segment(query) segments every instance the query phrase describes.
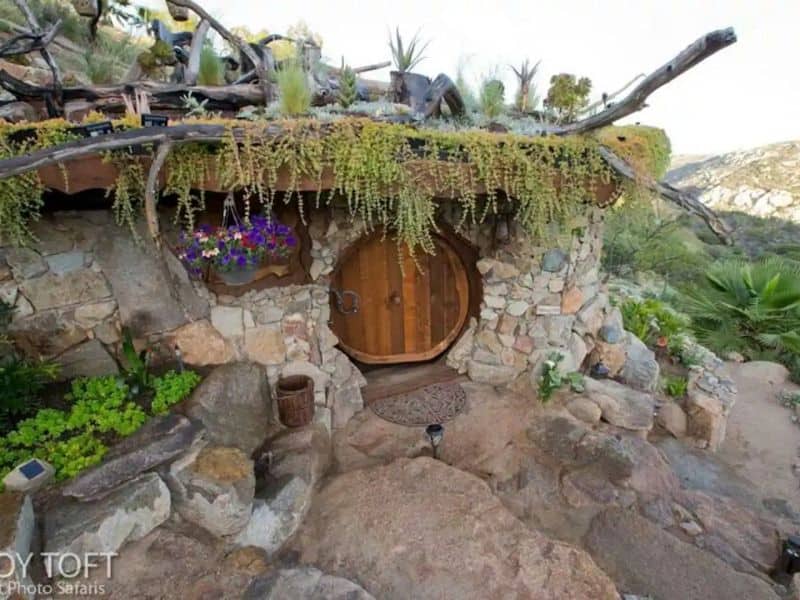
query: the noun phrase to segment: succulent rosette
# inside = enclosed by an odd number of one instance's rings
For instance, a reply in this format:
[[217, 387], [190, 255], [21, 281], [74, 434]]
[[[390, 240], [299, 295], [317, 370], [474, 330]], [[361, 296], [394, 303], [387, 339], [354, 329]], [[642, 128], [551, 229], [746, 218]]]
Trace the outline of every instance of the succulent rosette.
[[254, 216], [247, 222], [227, 227], [214, 228], [206, 224], [191, 232], [182, 232], [179, 239], [178, 255], [193, 275], [200, 276], [207, 265], [221, 272], [245, 269], [256, 266], [270, 259], [286, 260], [297, 245], [297, 240], [291, 228], [274, 220], [261, 216]]

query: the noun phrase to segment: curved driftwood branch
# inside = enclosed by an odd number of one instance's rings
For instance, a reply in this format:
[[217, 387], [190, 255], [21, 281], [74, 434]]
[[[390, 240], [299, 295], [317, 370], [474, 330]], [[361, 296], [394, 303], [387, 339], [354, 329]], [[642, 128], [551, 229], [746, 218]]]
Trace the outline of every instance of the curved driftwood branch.
[[643, 179], [628, 162], [617, 155], [607, 147], [600, 146], [599, 151], [609, 166], [620, 176], [626, 179], [633, 180], [645, 185], [648, 189], [657, 194], [688, 212], [701, 218], [718, 238], [727, 245], [733, 245], [732, 230], [722, 218], [693, 195], [664, 182], [660, 182], [653, 179]]
[[583, 133], [609, 125], [618, 120], [641, 109], [647, 99], [651, 94], [677, 77], [717, 52], [735, 43], [737, 39], [733, 28], [727, 28], [708, 33], [690, 45], [670, 61], [646, 77], [624, 98], [612, 106], [594, 115], [576, 122], [547, 130], [552, 134], [563, 135]]
[[38, 33], [22, 33], [14, 36], [0, 47], [0, 56], [2, 58], [27, 54], [36, 51], [40, 51], [53, 41], [58, 33], [62, 23], [60, 18], [55, 24], [45, 31]]
[[149, 232], [158, 250], [161, 250], [161, 239], [157, 211], [157, 198], [159, 191], [158, 181], [160, 173], [172, 148], [173, 143], [170, 141], [165, 141], [159, 145], [153, 161], [150, 167], [146, 184], [144, 203], [146, 220]]
[[634, 77], [622, 87], [610, 94], [604, 94], [601, 100], [595, 102], [580, 112], [581, 115], [593, 113], [591, 112], [601, 106], [607, 108], [614, 102], [610, 102], [615, 98], [618, 97], [638, 81], [646, 77], [646, 73], [640, 73]]
[[463, 115], [466, 111], [465, 103], [455, 83], [446, 74], [439, 74], [430, 85], [427, 92], [426, 99], [426, 105], [422, 115], [426, 118], [438, 113], [442, 99], [446, 102], [453, 116], [458, 116]]
[[[41, 54], [51, 71], [55, 90], [56, 101], [60, 104], [62, 103], [61, 92], [63, 85], [61, 72], [52, 55], [45, 45], [40, 50]], [[15, 0], [16, 4], [25, 17], [33, 34], [39, 34], [40, 30], [39, 23], [27, 4], [26, 0]], [[53, 114], [50, 116], [60, 116], [60, 109], [55, 109], [55, 107], [48, 106], [48, 110]]]
[[248, 59], [252, 61], [255, 67], [264, 96], [267, 100], [271, 99], [271, 88], [269, 84], [268, 75], [263, 62], [257, 55], [250, 45], [240, 38], [232, 33], [198, 4], [192, 0], [172, 0], [172, 4], [192, 10], [199, 17], [201, 21], [206, 21], [227, 41], [232, 45], [240, 50]]
[[183, 83], [187, 85], [196, 85], [197, 79], [199, 72], [202, 49], [206, 39], [210, 24], [207, 20], [202, 20], [196, 29], [193, 36]]

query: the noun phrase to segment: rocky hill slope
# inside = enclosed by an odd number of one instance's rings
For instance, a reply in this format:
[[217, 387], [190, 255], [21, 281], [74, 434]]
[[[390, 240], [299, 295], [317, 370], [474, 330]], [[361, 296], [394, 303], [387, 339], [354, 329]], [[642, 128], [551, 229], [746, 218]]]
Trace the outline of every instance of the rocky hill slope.
[[791, 141], [710, 157], [689, 157], [675, 156], [671, 169], [666, 178], [672, 184], [699, 192], [703, 201], [709, 206], [719, 211], [737, 211], [760, 217], [773, 217], [800, 223], [800, 141]]

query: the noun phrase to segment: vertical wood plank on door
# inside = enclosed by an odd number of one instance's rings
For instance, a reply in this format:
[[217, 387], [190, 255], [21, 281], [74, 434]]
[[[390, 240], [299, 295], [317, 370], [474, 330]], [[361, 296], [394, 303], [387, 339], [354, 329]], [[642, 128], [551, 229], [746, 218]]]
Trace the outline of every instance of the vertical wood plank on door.
[[385, 249], [386, 271], [388, 275], [389, 286], [389, 296], [395, 295], [400, 302], [396, 303], [392, 302], [389, 306], [390, 313], [391, 353], [396, 355], [401, 354], [405, 351], [404, 338], [404, 313], [403, 290], [403, 279], [400, 264], [401, 258], [397, 244], [384, 244]]

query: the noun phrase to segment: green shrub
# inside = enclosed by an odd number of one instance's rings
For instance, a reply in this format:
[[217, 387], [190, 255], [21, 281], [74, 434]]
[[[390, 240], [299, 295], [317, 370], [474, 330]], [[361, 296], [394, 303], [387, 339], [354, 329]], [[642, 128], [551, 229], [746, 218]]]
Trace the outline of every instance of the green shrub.
[[430, 42], [428, 41], [422, 43], [419, 37], [419, 32], [416, 33], [409, 44], [405, 45], [398, 27], [396, 30], [394, 40], [390, 34], [389, 43], [390, 49], [396, 70], [400, 72], [409, 72], [421, 62], [425, 58], [423, 54]]
[[551, 398], [553, 393], [567, 383], [573, 391], [579, 392], [583, 392], [585, 389], [584, 379], [582, 374], [578, 372], [564, 373], [560, 371], [559, 364], [563, 361], [564, 357], [560, 352], [554, 352], [549, 354], [543, 366], [542, 374], [539, 379], [538, 390], [539, 397], [541, 401], [546, 403]]
[[174, 371], [170, 371], [164, 375], [153, 380], [153, 388], [155, 392], [151, 407], [151, 412], [155, 415], [163, 414], [167, 412], [170, 407], [180, 402], [190, 394], [200, 381], [200, 376], [192, 371], [184, 371], [178, 374]]
[[681, 398], [686, 395], [688, 388], [688, 378], [681, 376], [667, 376], [663, 382], [663, 388], [666, 394], [674, 398]]
[[311, 104], [311, 93], [309, 88], [306, 74], [301, 65], [295, 61], [290, 61], [275, 74], [280, 96], [279, 106], [281, 113], [285, 116], [298, 116], [307, 113]]
[[7, 432], [21, 419], [32, 415], [39, 407], [39, 395], [47, 383], [54, 380], [60, 368], [57, 364], [48, 362], [30, 362], [12, 357], [0, 366], [0, 435]]
[[554, 115], [559, 122], [570, 122], [576, 120], [581, 110], [587, 107], [589, 103], [589, 97], [592, 87], [592, 83], [590, 79], [584, 76], [577, 80], [574, 74], [563, 73], [551, 76], [550, 84], [544, 104]]
[[112, 375], [107, 377], [80, 378], [73, 381], [71, 393], [65, 397], [74, 403], [67, 422], [70, 430], [84, 429], [101, 433], [113, 432], [120, 436], [130, 435], [143, 425], [147, 417], [145, 413], [137, 404], [128, 400], [130, 392], [128, 386]]
[[357, 78], [355, 73], [351, 67], [345, 64], [343, 59], [340, 72], [339, 87], [337, 99], [339, 104], [346, 109], [356, 102], [358, 96], [357, 85]]
[[719, 354], [735, 351], [750, 359], [776, 360], [785, 364], [794, 372], [800, 362], [800, 264], [779, 258], [768, 258], [754, 263], [736, 260], [717, 263], [708, 270], [702, 285], [687, 291], [686, 313], [692, 318], [692, 327], [698, 340]]
[[686, 332], [688, 327], [688, 320], [674, 311], [662, 302], [655, 299], [646, 299], [641, 301], [627, 298], [620, 307], [625, 329], [635, 335], [646, 344], [651, 346], [656, 344], [660, 338], [665, 338], [668, 345], [670, 340]]

